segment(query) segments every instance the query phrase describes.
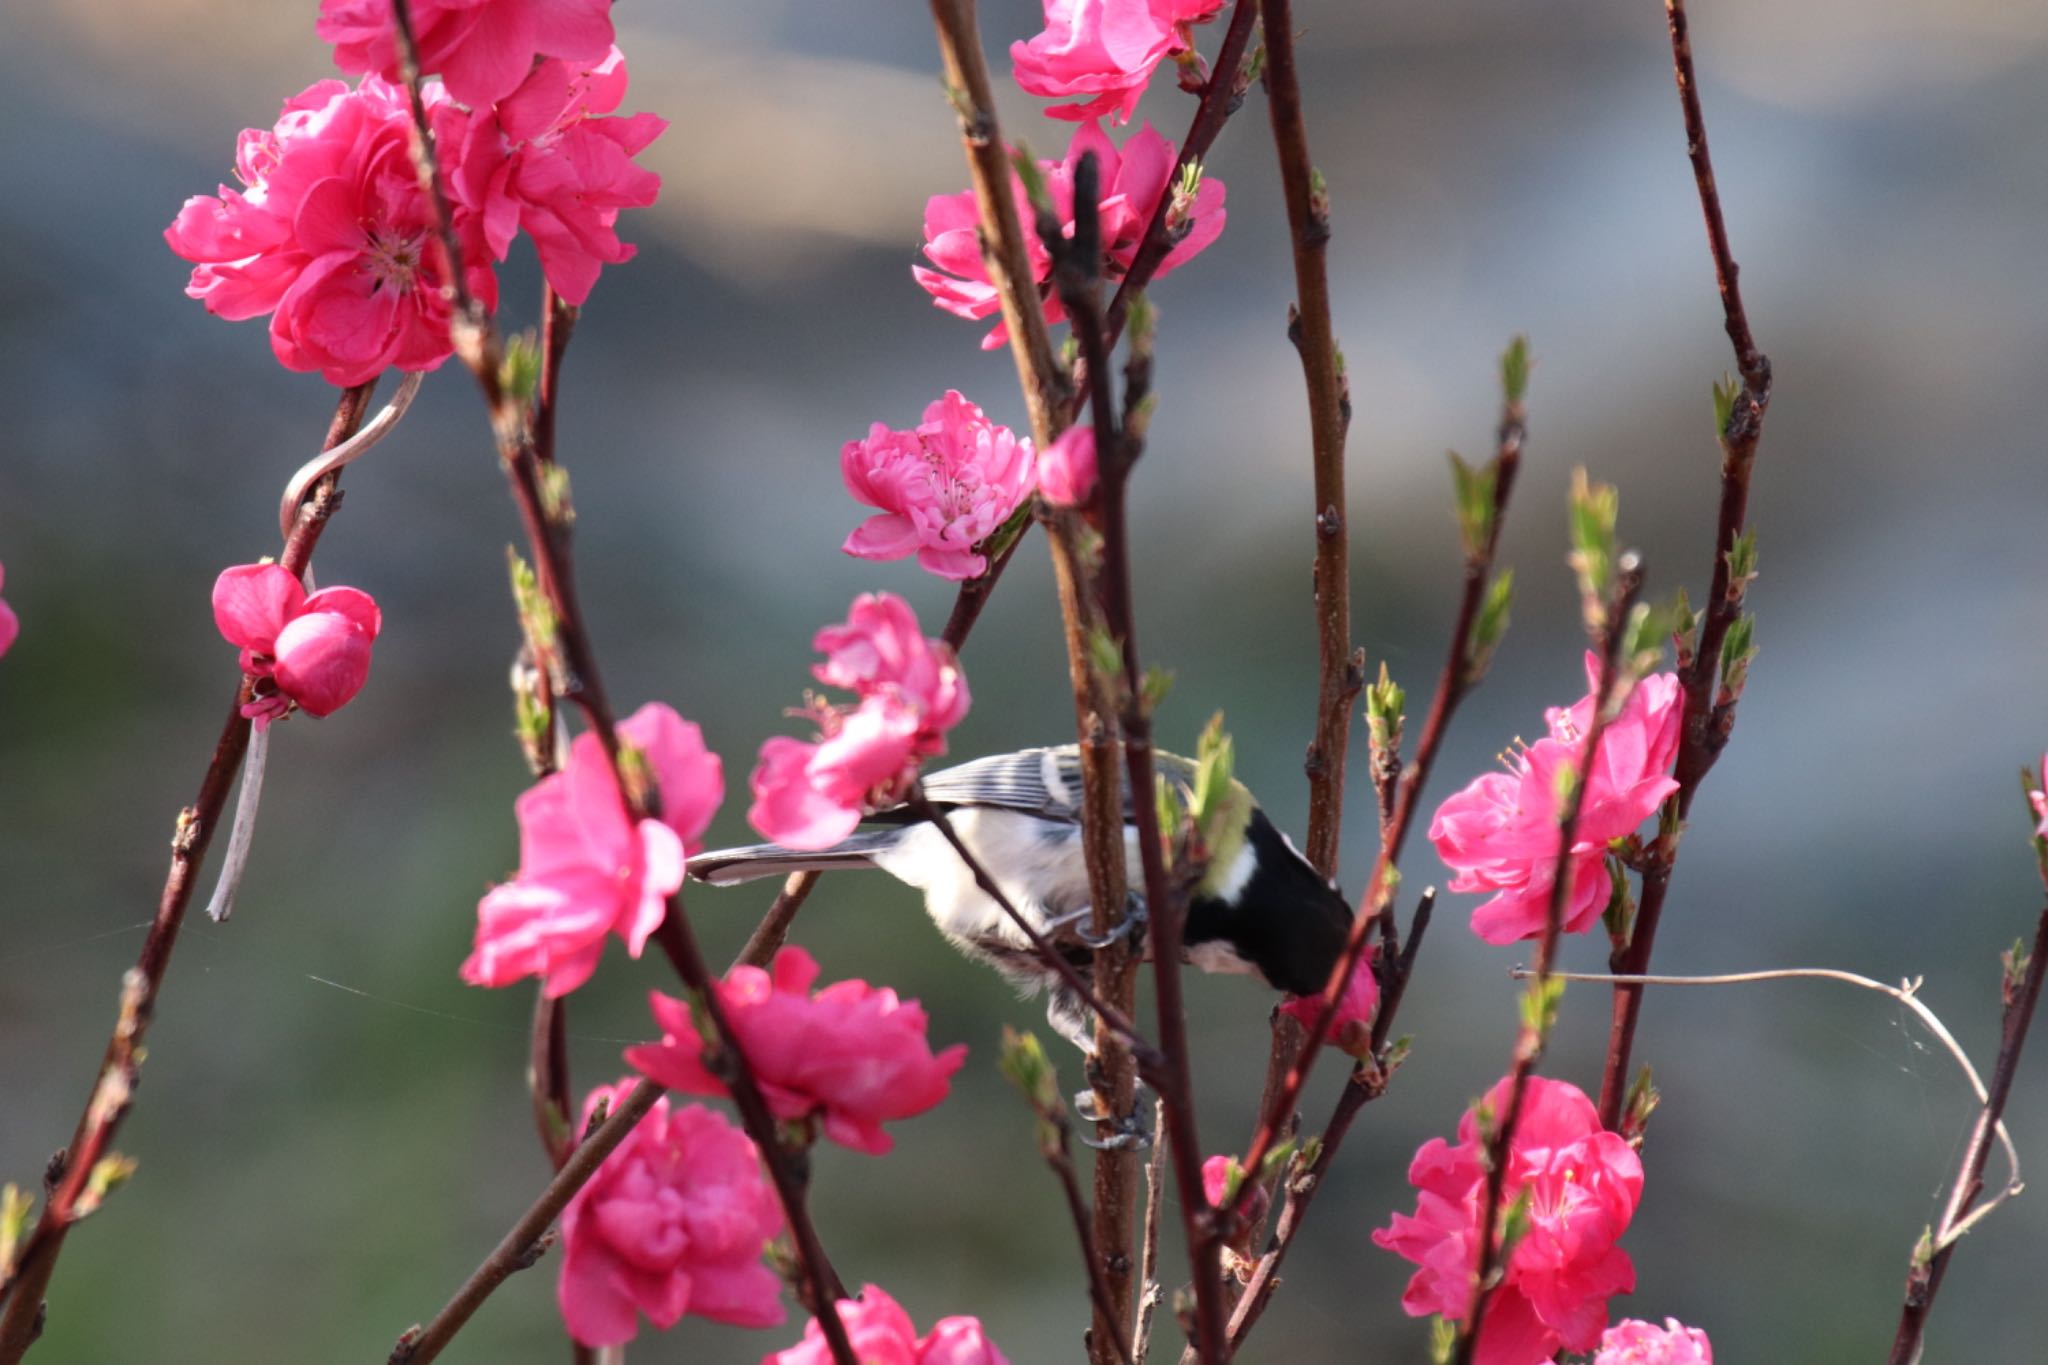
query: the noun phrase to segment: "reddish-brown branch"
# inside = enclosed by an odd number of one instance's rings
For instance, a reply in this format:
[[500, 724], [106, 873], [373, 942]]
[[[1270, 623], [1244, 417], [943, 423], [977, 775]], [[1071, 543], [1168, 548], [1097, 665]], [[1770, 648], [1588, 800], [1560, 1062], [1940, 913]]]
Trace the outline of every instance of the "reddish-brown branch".
[[605, 1160], [666, 1092], [658, 1085], [643, 1078], [601, 1125], [579, 1142], [539, 1198], [529, 1207], [440, 1312], [426, 1326], [414, 1326], [401, 1336], [387, 1365], [429, 1365], [495, 1289], [511, 1275], [534, 1264], [545, 1249], [549, 1229], [577, 1191], [591, 1179]]
[[[1684, 702], [1680, 749], [1674, 772], [1680, 788], [1669, 800], [1658, 837], [1645, 859], [1639, 908], [1629, 942], [1610, 956], [1611, 971], [1636, 976], [1647, 973], [1683, 826], [1699, 786], [1730, 737], [1735, 717], [1735, 699], [1717, 697], [1721, 649], [1728, 632], [1743, 610], [1746, 585], [1732, 578], [1728, 554], [1744, 531], [1752, 469], [1771, 392], [1772, 374], [1769, 359], [1757, 348], [1748, 323], [1718, 193], [1697, 86], [1684, 0], [1666, 0], [1667, 17], [1688, 148], [1730, 339], [1741, 380], [1721, 436], [1722, 472], [1710, 587], [1693, 660], [1683, 673]], [[1629, 1082], [1628, 1071], [1645, 988], [1638, 983], [1614, 987], [1609, 1041], [1602, 1077], [1600, 1112], [1605, 1126], [1617, 1127]]]
[[570, 1078], [566, 1042], [566, 1013], [562, 999], [548, 997], [544, 988], [537, 987], [535, 1009], [531, 1028], [527, 1078], [537, 1133], [552, 1168], [559, 1171], [573, 1145], [576, 1110]]
[[[82, 1217], [95, 1167], [106, 1155], [132, 1100], [145, 1038], [159, 993], [212, 836], [220, 823], [249, 739], [251, 722], [239, 713], [251, 696], [246, 677], [240, 680], [193, 803], [179, 811], [171, 844], [171, 861], [158, 906], [135, 966], [124, 975], [117, 1021], [102, 1058], [90, 1096], [66, 1149], [53, 1161], [49, 1192], [37, 1222], [26, 1238], [9, 1279], [0, 1289], [7, 1303], [0, 1315], [0, 1362], [14, 1365], [41, 1331], [43, 1297], [69, 1229]], [[303, 575], [321, 535], [342, 500], [338, 470], [319, 480], [301, 505], [279, 561], [295, 577]], [[343, 391], [321, 448], [331, 450], [356, 432], [368, 410], [374, 383], [366, 383]]]
[[1363, 658], [1353, 658], [1350, 634], [1348, 531], [1344, 454], [1350, 416], [1348, 389], [1333, 326], [1327, 271], [1327, 251], [1331, 234], [1327, 195], [1318, 186], [1308, 144], [1295, 58], [1291, 0], [1262, 0], [1267, 57], [1264, 77], [1292, 243], [1297, 304], [1289, 310], [1288, 333], [1300, 356], [1308, 397], [1314, 482], [1314, 597], [1317, 621], [1319, 677], [1315, 727], [1306, 762], [1310, 793], [1307, 857], [1324, 877], [1336, 878], [1352, 702], [1364, 683]]
[[[393, 0], [399, 50], [414, 115], [413, 146], [416, 169], [435, 206], [442, 247], [452, 265], [449, 285], [456, 302], [451, 328], [456, 351], [480, 384], [497, 447], [532, 553], [536, 577], [553, 610], [564, 675], [556, 690], [577, 705], [610, 759], [629, 810], [636, 818], [655, 813], [659, 793], [647, 790], [622, 763], [614, 713], [605, 693], [575, 587], [568, 535], [572, 519], [560, 471], [540, 460], [526, 412], [501, 381], [503, 349], [492, 320], [467, 291], [420, 90], [420, 77], [407, 0]], [[806, 1293], [837, 1365], [857, 1365], [836, 1305], [844, 1290], [824, 1253], [808, 1211], [804, 1185], [724, 1010], [678, 891], [669, 897], [666, 914], [655, 935], [709, 1026], [706, 1061], [726, 1080], [744, 1127], [759, 1149], [788, 1223]]]
[[[1270, 1090], [1244, 1161], [1245, 1169], [1257, 1171], [1289, 1126], [1308, 1074], [1327, 1037], [1335, 1002], [1340, 1000], [1376, 929], [1387, 943], [1395, 942], [1393, 899], [1388, 881], [1413, 822], [1421, 792], [1428, 779], [1457, 706], [1479, 678], [1473, 648], [1474, 636], [1496, 556], [1499, 533], [1514, 484], [1525, 432], [1520, 395], [1510, 394], [1502, 410], [1489, 536], [1477, 553], [1468, 553], [1464, 586], [1444, 665], [1411, 762], [1406, 765], [1399, 782], [1387, 838], [1375, 863], [1343, 954], [1321, 996], [1324, 1006], [1280, 1085]], [[1382, 1045], [1394, 1011], [1383, 1002], [1376, 1028], [1376, 1047]], [[1391, 1002], [1397, 1004], [1406, 976], [1388, 977]], [[1383, 962], [1380, 971], [1389, 973], [1393, 964]], [[1249, 1181], [1241, 1199], [1249, 1198]]]
[[1954, 1232], [1982, 1193], [1984, 1173], [2017, 1072], [2020, 1055], [2048, 973], [2048, 908], [2043, 908], [2024, 975], [2015, 990], [2009, 985], [2002, 1015], [2000, 1046], [1987, 1089], [1987, 1096], [1939, 1224], [1930, 1232], [1927, 1256], [1917, 1249], [1909, 1271], [1899, 1324], [1887, 1365], [1914, 1365], [1920, 1359], [1928, 1317], [1956, 1246]]
[[[1602, 742], [1625, 682], [1618, 658], [1626, 619], [1642, 581], [1633, 553], [1620, 559], [1618, 594], [1600, 618], [1604, 622], [1596, 639], [1600, 660], [1591, 724], [1573, 771], [1578, 775], [1565, 796], [1558, 822], [1559, 842], [1543, 933], [1539, 940], [1529, 992], [1538, 1002], [1547, 993], [1574, 879], [1572, 866], [1578, 823]], [[1471, 1310], [1459, 1323], [1454, 1365], [1472, 1365], [1486, 1314], [1496, 1286], [1491, 1283], [1501, 1246], [1500, 1222], [1509, 1154], [1521, 1118], [1529, 1081], [1541, 1059], [1547, 1040], [1548, 1004], [1525, 1010], [1512, 1055], [1508, 1101], [1486, 1138], [1486, 1178]]]

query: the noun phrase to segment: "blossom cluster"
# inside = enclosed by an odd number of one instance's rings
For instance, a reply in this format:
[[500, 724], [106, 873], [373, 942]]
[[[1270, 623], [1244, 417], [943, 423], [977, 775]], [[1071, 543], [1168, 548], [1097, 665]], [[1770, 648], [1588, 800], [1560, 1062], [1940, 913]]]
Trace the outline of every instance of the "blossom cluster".
[[1547, 736], [1505, 760], [1505, 771], [1485, 774], [1444, 801], [1436, 811], [1428, 834], [1440, 857], [1460, 874], [1449, 884], [1452, 891], [1496, 893], [1472, 913], [1471, 929], [1487, 942], [1501, 945], [1542, 935], [1559, 858], [1561, 792], [1569, 781], [1585, 781], [1569, 862], [1570, 881], [1562, 925], [1567, 932], [1582, 932], [1597, 922], [1609, 899], [1610, 882], [1605, 863], [1610, 844], [1634, 832], [1679, 785], [1669, 773], [1677, 753], [1683, 702], [1682, 689], [1675, 672], [1641, 678], [1604, 731], [1590, 773], [1578, 774], [1600, 684], [1598, 658], [1586, 655], [1590, 693], [1571, 707], [1546, 710]]
[[[1481, 1326], [1476, 1358], [1480, 1365], [1539, 1365], [1562, 1348], [1583, 1353], [1599, 1345], [1610, 1296], [1634, 1289], [1634, 1264], [1617, 1243], [1634, 1216], [1643, 1188], [1643, 1165], [1628, 1141], [1601, 1126], [1593, 1102], [1571, 1084], [1538, 1076], [1528, 1078], [1519, 1117], [1508, 1148], [1500, 1208], [1509, 1208], [1526, 1195], [1529, 1226], [1510, 1254]], [[1415, 1215], [1394, 1214], [1390, 1226], [1373, 1232], [1373, 1242], [1418, 1265], [1401, 1300], [1407, 1313], [1463, 1320], [1472, 1310], [1480, 1240], [1499, 1231], [1482, 1227], [1488, 1159], [1480, 1122], [1499, 1123], [1508, 1106], [1513, 1078], [1503, 1078], [1459, 1123], [1457, 1144], [1433, 1138], [1417, 1152], [1408, 1174], [1419, 1196]]]
[[[195, 265], [185, 292], [231, 321], [269, 315], [272, 351], [289, 370], [319, 372], [335, 386], [363, 384], [388, 368], [432, 370], [449, 356], [455, 276], [441, 238], [435, 199], [422, 185], [412, 160], [413, 112], [407, 90], [396, 81], [389, 0], [326, 0], [320, 26], [344, 70], [368, 72], [357, 85], [323, 79], [287, 100], [273, 127], [242, 132], [234, 161], [240, 185], [189, 198], [164, 235], [172, 250]], [[443, 175], [451, 236], [461, 254], [461, 288], [486, 309], [496, 307], [495, 272], [521, 228], [533, 239], [549, 284], [571, 305], [585, 301], [603, 265], [629, 260], [634, 251], [615, 232], [620, 210], [654, 203], [660, 179], [632, 160], [667, 126], [654, 115], [615, 116], [628, 81], [603, 2], [545, 5], [526, 0], [489, 0], [485, 3], [414, 5], [425, 66], [447, 77], [424, 84], [420, 96]]]
[[809, 711], [821, 735], [815, 743], [779, 735], [764, 743], [751, 782], [754, 799], [747, 818], [766, 837], [794, 849], [822, 849], [849, 835], [865, 813], [903, 798], [923, 761], [945, 752], [944, 734], [964, 718], [971, 702], [966, 680], [947, 644], [924, 636], [908, 603], [890, 593], [864, 595], [854, 601], [846, 623], [818, 631], [813, 646], [828, 657], [812, 669], [817, 681], [856, 693], [854, 706], [834, 705], [814, 698]]
[[[882, 1289], [871, 1284], [864, 1286], [859, 1299], [841, 1299], [835, 1307], [853, 1347], [855, 1357], [865, 1365], [1008, 1365], [1006, 1358], [986, 1336], [979, 1320], [969, 1316], [944, 1317], [920, 1338], [908, 1313]], [[766, 1356], [761, 1365], [831, 1365], [833, 1357], [822, 1330], [814, 1318], [797, 1345]]]

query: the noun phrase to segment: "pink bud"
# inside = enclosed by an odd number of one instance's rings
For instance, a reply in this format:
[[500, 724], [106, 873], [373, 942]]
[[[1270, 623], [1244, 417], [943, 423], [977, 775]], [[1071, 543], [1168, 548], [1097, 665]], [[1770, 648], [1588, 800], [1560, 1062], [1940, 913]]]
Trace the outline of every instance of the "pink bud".
[[1080, 424], [1068, 428], [1039, 456], [1039, 490], [1047, 502], [1057, 506], [1072, 507], [1086, 502], [1093, 492], [1098, 476], [1097, 452], [1094, 432], [1091, 426]]
[[372, 637], [352, 620], [337, 613], [319, 612], [296, 616], [277, 636], [274, 675], [280, 690], [309, 714], [322, 718], [349, 702], [366, 683], [370, 665]]
[[[4, 601], [0, 601], [0, 655], [4, 655], [14, 642], [19, 632], [19, 623], [16, 614]], [[4, 568], [0, 568], [0, 585], [4, 585]]]

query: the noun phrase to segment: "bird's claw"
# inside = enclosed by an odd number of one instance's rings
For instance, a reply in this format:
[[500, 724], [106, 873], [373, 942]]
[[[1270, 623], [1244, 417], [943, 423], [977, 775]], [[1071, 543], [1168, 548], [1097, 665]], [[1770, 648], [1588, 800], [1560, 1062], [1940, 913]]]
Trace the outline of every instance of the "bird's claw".
[[1142, 1117], [1143, 1106], [1136, 1106], [1131, 1113], [1118, 1117], [1111, 1116], [1104, 1107], [1098, 1094], [1092, 1090], [1082, 1090], [1073, 1096], [1073, 1106], [1077, 1115], [1091, 1125], [1110, 1125], [1114, 1130], [1106, 1136], [1083, 1133], [1079, 1140], [1093, 1149], [1105, 1151], [1142, 1151], [1151, 1148], [1154, 1139]]
[[1079, 927], [1093, 915], [1092, 907], [1085, 907], [1050, 920], [1047, 927], [1054, 932], [1071, 929], [1073, 938], [1083, 946], [1098, 951], [1142, 931], [1148, 917], [1142, 899], [1132, 895], [1127, 898], [1124, 915], [1116, 925], [1101, 934]]

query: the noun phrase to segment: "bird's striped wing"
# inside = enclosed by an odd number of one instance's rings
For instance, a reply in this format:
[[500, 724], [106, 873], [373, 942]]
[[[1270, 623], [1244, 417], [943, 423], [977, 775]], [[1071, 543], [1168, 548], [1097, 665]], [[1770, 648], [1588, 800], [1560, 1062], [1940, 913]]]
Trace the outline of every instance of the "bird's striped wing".
[[[1051, 820], [1077, 821], [1083, 800], [1083, 776], [1076, 746], [1069, 745], [993, 755], [923, 776], [922, 783], [927, 798], [942, 806], [986, 806], [1015, 810]], [[1173, 782], [1192, 781], [1193, 765], [1176, 755], [1160, 752], [1154, 756], [1160, 772]], [[1134, 818], [1132, 795], [1126, 782], [1122, 795], [1124, 819]]]

